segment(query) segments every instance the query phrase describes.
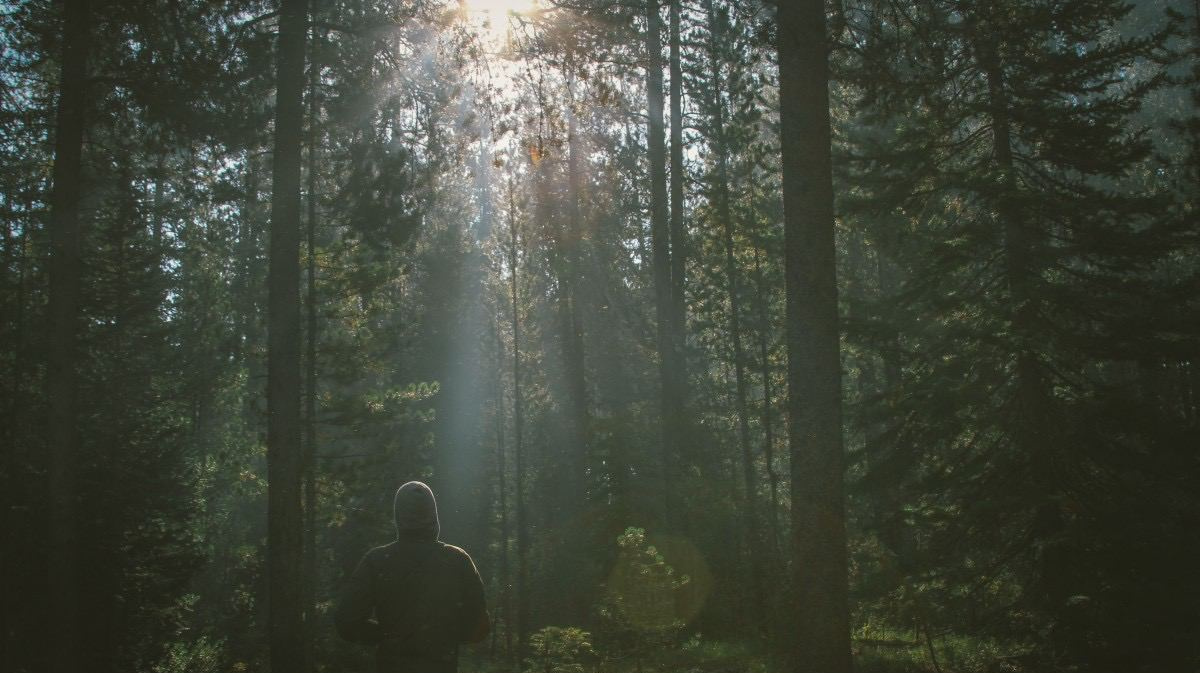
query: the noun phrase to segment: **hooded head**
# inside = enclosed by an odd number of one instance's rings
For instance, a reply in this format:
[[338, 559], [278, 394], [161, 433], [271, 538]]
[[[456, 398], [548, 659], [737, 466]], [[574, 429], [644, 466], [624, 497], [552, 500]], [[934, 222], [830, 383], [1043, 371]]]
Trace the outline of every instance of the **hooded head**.
[[426, 484], [418, 481], [411, 481], [402, 485], [396, 492], [394, 499], [394, 520], [398, 538], [402, 539], [434, 541], [438, 539], [440, 528], [437, 511], [436, 500], [432, 491]]

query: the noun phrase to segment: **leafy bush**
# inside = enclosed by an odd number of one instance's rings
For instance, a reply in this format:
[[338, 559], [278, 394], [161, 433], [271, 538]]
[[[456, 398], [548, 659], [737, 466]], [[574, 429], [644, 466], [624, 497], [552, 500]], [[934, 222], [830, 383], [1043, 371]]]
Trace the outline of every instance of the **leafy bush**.
[[576, 627], [558, 627], [548, 626], [531, 635], [529, 643], [530, 656], [524, 662], [525, 673], [582, 673], [586, 670], [584, 664], [594, 659], [590, 633]]
[[169, 644], [160, 661], [153, 666], [153, 673], [215, 673], [224, 670], [223, 644], [205, 637], [201, 637], [193, 641], [180, 641]]

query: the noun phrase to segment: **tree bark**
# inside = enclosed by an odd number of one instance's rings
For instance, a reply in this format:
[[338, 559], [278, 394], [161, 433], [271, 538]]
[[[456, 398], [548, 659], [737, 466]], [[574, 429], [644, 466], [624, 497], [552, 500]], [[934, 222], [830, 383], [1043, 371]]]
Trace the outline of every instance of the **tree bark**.
[[519, 241], [516, 214], [515, 189], [511, 173], [508, 182], [508, 214], [510, 231], [509, 252], [511, 313], [511, 327], [513, 335], [512, 369], [513, 385], [514, 469], [516, 517], [517, 595], [517, 622], [518, 630], [517, 655], [518, 661], [524, 660], [529, 636], [530, 602], [528, 580], [528, 522], [524, 487], [523, 412], [521, 381], [522, 372], [520, 351], [521, 345], [521, 329], [518, 282], [519, 272]]
[[[898, 228], [903, 225], [897, 221], [885, 221], [884, 228], [876, 244], [876, 270], [879, 298], [887, 302], [899, 291], [902, 282], [895, 258], [899, 253], [900, 242]], [[881, 351], [884, 367], [884, 389], [889, 396], [902, 382], [901, 346], [898, 331], [894, 325], [889, 325], [887, 340]]]
[[270, 666], [273, 673], [285, 673], [304, 670], [303, 584], [301, 483], [300, 268], [300, 209], [301, 147], [303, 136], [303, 96], [307, 6], [305, 0], [281, 0], [277, 58], [277, 84], [268, 280], [268, 370], [267, 399], [268, 421], [268, 577]]
[[729, 180], [728, 153], [724, 107], [721, 96], [723, 83], [719, 55], [722, 33], [712, 0], [707, 0], [705, 4], [709, 20], [709, 56], [713, 117], [713, 150], [716, 157], [716, 173], [713, 193], [715, 209], [721, 226], [725, 257], [726, 291], [729, 303], [728, 327], [733, 349], [735, 381], [735, 410], [737, 415], [739, 448], [741, 452], [744, 500], [743, 524], [750, 575], [751, 618], [761, 630], [764, 600], [762, 575], [763, 559], [757, 509], [757, 483], [753, 452], [751, 448], [746, 368], [741, 319], [741, 291], [736, 252]]
[[[503, 364], [504, 347], [500, 329], [500, 316], [498, 311], [493, 325], [497, 357], [495, 399], [495, 418], [498, 504], [500, 519], [499, 568], [500, 574], [501, 597], [499, 610], [504, 624], [505, 658], [511, 661], [513, 653], [512, 605], [511, 607], [512, 581], [509, 561], [510, 535], [507, 472], [508, 459], [505, 443]], [[492, 647], [494, 656], [495, 642], [495, 630], [493, 630]]]
[[90, 44], [90, 8], [87, 0], [67, 0], [65, 4], [62, 58], [57, 111], [51, 200], [49, 280], [49, 334], [46, 392], [49, 404], [47, 433], [49, 445], [49, 553], [47, 567], [49, 586], [49, 613], [54, 623], [44, 625], [46, 635], [52, 633], [51, 670], [57, 673], [77, 673], [84, 659], [80, 646], [79, 581], [77, 563], [79, 536], [77, 526], [75, 469], [79, 450], [77, 423], [77, 340], [82, 272], [80, 218], [83, 144], [87, 95], [87, 61]]
[[797, 618], [793, 669], [800, 672], [847, 673], [851, 670], [844, 498], [844, 457], [841, 430], [841, 383], [829, 99], [829, 70], [825, 10], [823, 0], [796, 0], [778, 5], [778, 24], [787, 307], [789, 443], [791, 448], [793, 569]]
[[1009, 310], [1013, 335], [1017, 338], [1015, 370], [1017, 410], [1023, 421], [1017, 424], [1015, 435], [1019, 450], [1040, 466], [1036, 474], [1050, 474], [1050, 452], [1041, 449], [1051, 443], [1046, 441], [1047, 433], [1053, 431], [1053, 424], [1046, 416], [1047, 406], [1046, 386], [1037, 356], [1029, 346], [1034, 342], [1034, 324], [1037, 319], [1036, 299], [1030, 293], [1033, 234], [1015, 202], [1018, 187], [1013, 149], [1011, 123], [1005, 78], [995, 38], [996, 27], [986, 20], [982, 23], [973, 22], [978, 33], [975, 44], [978, 59], [986, 80], [988, 92], [988, 114], [991, 123], [993, 146], [992, 154], [1003, 191], [994, 206], [1004, 232], [1003, 253], [1004, 272], [1009, 292]]
[[[29, 365], [27, 354], [27, 302], [29, 267], [29, 202], [24, 203], [24, 217], [15, 240], [10, 237], [17, 217], [12, 210], [16, 189], [15, 184], [5, 195], [10, 217], [8, 225], [8, 245], [15, 247], [14, 259], [17, 272], [12, 312], [7, 316], [12, 322], [14, 360], [9, 391], [8, 416], [4, 423], [4, 435], [3, 468], [9, 484], [30, 472], [22, 459], [28, 455], [28, 447], [19, 445], [17, 439], [28, 432], [24, 421], [28, 402], [26, 373]], [[17, 529], [18, 521], [15, 504], [25, 499], [16, 489], [6, 488], [0, 504], [0, 545], [0, 580], [8, 595], [16, 595], [14, 587], [27, 573], [17, 561], [18, 540], [25, 538]], [[25, 621], [16, 601], [11, 601], [0, 609], [0, 669], [15, 670], [19, 659], [16, 655], [20, 631], [14, 626]]]
[[[1029, 470], [1029, 478], [1041, 482], [1030, 485], [1036, 493], [1046, 493], [1057, 485], [1060, 442], [1054, 438], [1059, 429], [1053, 416], [1053, 396], [1043, 368], [1034, 346], [1037, 342], [1038, 300], [1031, 286], [1037, 274], [1034, 252], [1040, 241], [1040, 236], [1019, 205], [1017, 170], [1013, 151], [1012, 124], [1006, 79], [997, 38], [1001, 34], [1003, 22], [983, 12], [984, 23], [971, 20], [977, 32], [974, 48], [988, 88], [987, 108], [991, 123], [993, 146], [992, 156], [1002, 190], [995, 201], [994, 208], [1003, 232], [1003, 261], [1005, 278], [1009, 292], [1008, 307], [1011, 336], [1015, 338], [1014, 401], [1016, 418], [1011, 439], [1015, 450]], [[1060, 516], [1058, 504], [1051, 498], [1042, 498], [1035, 505], [1038, 526], [1055, 525]]]
[[[569, 422], [574, 446], [570, 447], [571, 454], [567, 457], [569, 498], [571, 505], [567, 510], [568, 518], [576, 515], [585, 489], [584, 476], [591, 424], [587, 391], [584, 338], [581, 317], [578, 283], [582, 269], [582, 211], [580, 201], [582, 179], [579, 165], [581, 153], [574, 95], [575, 75], [574, 53], [568, 56], [568, 101], [567, 105], [568, 139], [567, 145], [568, 191], [568, 216], [562, 249], [564, 273], [558, 278], [562, 289], [560, 303], [561, 335], [568, 396]], [[585, 612], [576, 615], [581, 619], [586, 618], [586, 607], [579, 606]]]
[[683, 355], [686, 325], [685, 279], [687, 252], [687, 237], [684, 217], [685, 185], [686, 179], [683, 156], [682, 85], [683, 81], [680, 52], [681, 44], [680, 28], [681, 18], [681, 0], [670, 0], [669, 29], [669, 45], [670, 163], [670, 221], [669, 225], [671, 262], [672, 312], [672, 343], [679, 360], [677, 370], [673, 372], [674, 384], [677, 390], [686, 394], [687, 364]]
[[[303, 560], [304, 592], [303, 602], [304, 620], [304, 672], [311, 673], [315, 670], [315, 638], [317, 630], [316, 596], [317, 590], [316, 518], [317, 499], [317, 374], [318, 306], [316, 285], [317, 173], [318, 133], [320, 106], [319, 101], [320, 67], [315, 57], [310, 59], [309, 72], [309, 117], [306, 184], [306, 283], [305, 306], [306, 330], [304, 424], [305, 439], [303, 456], [304, 492], [303, 514], [304, 518]], [[313, 47], [317, 43], [314, 28]]]
[[[258, 212], [259, 182], [259, 171], [253, 153], [246, 151], [242, 200], [239, 204], [235, 252], [238, 283], [235, 298], [237, 330], [237, 339], [234, 346], [236, 359], [239, 365], [247, 368], [249, 374], [256, 374], [255, 358], [251, 357], [249, 344], [259, 341], [256, 333], [260, 329], [256, 319], [260, 314], [260, 305], [256, 300], [254, 268], [258, 265], [259, 244], [255, 224]], [[248, 398], [245, 402], [246, 417], [251, 416], [249, 409], [253, 404]]]
[[650, 223], [651, 235], [651, 263], [654, 282], [662, 421], [661, 426], [661, 487], [662, 525], [669, 529], [671, 524], [671, 469], [678, 455], [680, 411], [678, 393], [673, 382], [677, 367], [672, 331], [672, 294], [670, 237], [668, 214], [666, 162], [666, 143], [663, 114], [664, 100], [661, 35], [662, 31], [658, 0], [647, 0], [645, 7], [647, 19], [646, 31], [648, 135], [651, 191]]
[[766, 300], [767, 288], [763, 277], [760, 248], [756, 245], [754, 252], [754, 275], [756, 287], [756, 307], [761, 326], [758, 335], [758, 345], [763, 393], [761, 416], [761, 422], [763, 426], [763, 452], [769, 487], [769, 499], [767, 507], [767, 513], [771, 538], [771, 550], [776, 563], [781, 556], [780, 540], [781, 536], [778, 512], [778, 474], [774, 465], [775, 438], [772, 413], [774, 402], [768, 335], [770, 323]]

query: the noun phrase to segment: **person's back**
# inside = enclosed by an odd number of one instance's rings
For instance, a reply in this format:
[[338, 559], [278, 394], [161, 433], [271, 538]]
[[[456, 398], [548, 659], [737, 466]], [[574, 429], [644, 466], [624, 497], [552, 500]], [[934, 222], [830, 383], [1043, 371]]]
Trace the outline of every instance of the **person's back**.
[[408, 482], [397, 490], [394, 509], [398, 539], [387, 545], [370, 550], [353, 573], [335, 613], [335, 621], [341, 635], [348, 640], [378, 647], [377, 661], [380, 673], [453, 673], [457, 666], [457, 648], [460, 643], [480, 641], [488, 634], [489, 625], [480, 578], [469, 555], [462, 549], [437, 541], [439, 530], [434, 496], [427, 486], [419, 482]]

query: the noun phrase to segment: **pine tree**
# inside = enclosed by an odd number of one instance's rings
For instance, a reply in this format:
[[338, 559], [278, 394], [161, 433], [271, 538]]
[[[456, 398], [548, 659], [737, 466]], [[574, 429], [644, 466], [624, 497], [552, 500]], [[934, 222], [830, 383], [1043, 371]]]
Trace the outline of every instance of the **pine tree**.
[[672, 301], [671, 258], [667, 172], [667, 151], [664, 121], [664, 97], [662, 58], [662, 23], [659, 0], [645, 0], [646, 26], [645, 32], [648, 129], [648, 148], [650, 171], [650, 226], [654, 276], [655, 314], [657, 323], [661, 400], [661, 470], [664, 525], [670, 527], [672, 478], [681, 440], [681, 392], [675, 384], [679, 364], [675, 344]]
[[[875, 500], [874, 526], [892, 550], [939, 581], [922, 584], [912, 609], [926, 634], [956, 619], [970, 630], [1019, 635], [1037, 642], [1037, 659], [1096, 670], [1134, 670], [1159, 655], [1161, 664], [1182, 655], [1180, 631], [1155, 627], [1153, 634], [1124, 620], [1147, 587], [1118, 578], [1122, 568], [1148, 568], [1148, 551], [1169, 543], [1162, 533], [1141, 534], [1130, 527], [1132, 511], [1170, 512], [1165, 503], [1123, 495], [1176, 451], [1170, 432], [1129, 433], [1144, 406], [1130, 397], [1123, 362], [1137, 362], [1177, 336], [1134, 329], [1168, 310], [1155, 297], [1177, 296], [1157, 271], [1179, 243], [1179, 230], [1165, 217], [1161, 194], [1130, 189], [1130, 175], [1148, 160], [1149, 140], [1130, 118], [1161, 78], [1130, 79], [1130, 65], [1158, 58], [1165, 32], [1121, 40], [1114, 30], [1130, 9], [1118, 1], [971, 4], [927, 1], [905, 15], [877, 5], [875, 27], [860, 40], [855, 67], [847, 73], [861, 92], [862, 127], [856, 128], [852, 179], [874, 223], [879, 254], [899, 256], [908, 276], [878, 313], [899, 336], [880, 344], [885, 361], [897, 346], [905, 352], [905, 372], [890, 394], [889, 426], [867, 459], [868, 476], [861, 488], [889, 496]], [[1132, 471], [1120, 455], [1138, 445], [1160, 457]]]
[[269, 632], [271, 671], [302, 671], [304, 663], [303, 592], [301, 473], [300, 278], [300, 210], [301, 148], [303, 133], [303, 102], [307, 4], [302, 0], [282, 0], [280, 6], [269, 264], [268, 353], [268, 530]]
[[788, 401], [791, 462], [793, 571], [797, 625], [793, 666], [800, 671], [838, 673], [851, 671], [848, 606], [843, 453], [841, 418], [841, 382], [830, 129], [828, 44], [823, 1], [807, 0], [778, 6], [778, 31], [787, 301]]
[[63, 49], [57, 109], [53, 176], [49, 304], [50, 344], [46, 381], [49, 410], [47, 432], [49, 439], [49, 591], [52, 617], [60, 626], [56, 645], [52, 650], [52, 670], [61, 673], [77, 670], [81, 664], [81, 650], [78, 635], [83, 615], [79, 609], [80, 562], [76, 475], [79, 446], [77, 406], [78, 384], [77, 360], [82, 263], [81, 255], [80, 212], [83, 190], [83, 143], [88, 113], [86, 106], [91, 17], [88, 0], [77, 0], [66, 4], [61, 44]]

